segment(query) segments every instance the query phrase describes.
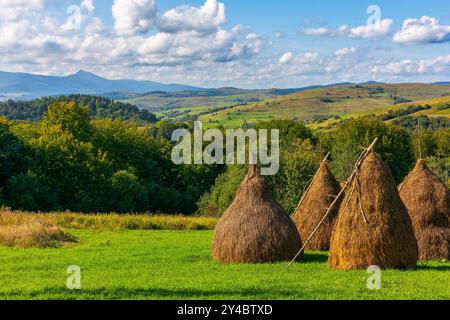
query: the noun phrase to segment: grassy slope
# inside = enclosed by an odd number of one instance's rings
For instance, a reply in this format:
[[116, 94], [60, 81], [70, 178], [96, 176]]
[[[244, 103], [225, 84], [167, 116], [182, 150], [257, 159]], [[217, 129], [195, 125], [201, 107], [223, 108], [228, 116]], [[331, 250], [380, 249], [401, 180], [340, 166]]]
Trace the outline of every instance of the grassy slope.
[[[450, 86], [418, 84], [400, 84], [396, 85], [380, 85], [348, 86], [309, 90], [284, 96], [247, 106], [239, 106], [232, 109], [221, 111], [212, 116], [208, 115], [201, 118], [205, 123], [211, 118], [219, 124], [229, 127], [241, 126], [245, 118], [250, 123], [264, 120], [268, 120], [276, 118], [291, 118], [296, 117], [306, 121], [316, 116], [335, 116], [341, 119], [375, 113], [380, 113], [414, 104], [429, 103], [435, 107], [442, 105], [442, 101], [450, 102]], [[448, 111], [438, 111], [434, 108], [425, 112], [431, 116], [450, 116]], [[395, 105], [392, 95], [415, 102]], [[337, 120], [332, 119], [315, 126], [319, 128], [330, 125]], [[375, 92], [376, 88], [382, 87], [384, 92]]]
[[[269, 265], [238, 265], [226, 266], [213, 262], [210, 256], [212, 231], [91, 231], [71, 230], [80, 239], [78, 244], [59, 249], [15, 249], [0, 247], [0, 299], [158, 299], [363, 299], [450, 299], [450, 263], [421, 263], [417, 271], [386, 271], [382, 273], [382, 288], [379, 292], [366, 290], [366, 271], [341, 272], [328, 270], [326, 266], [326, 255], [322, 253], [307, 253], [307, 262], [295, 264], [289, 272], [284, 272], [285, 263]], [[65, 289], [66, 270], [69, 265], [79, 265], [82, 269], [82, 290], [76, 292]]]
[[134, 98], [126, 100], [125, 102], [137, 105], [156, 113], [158, 117], [166, 119], [179, 120], [183, 120], [187, 116], [196, 116], [200, 113], [215, 113], [214, 109], [232, 106], [240, 103], [244, 103], [259, 100], [264, 100], [271, 97], [270, 93], [265, 91], [255, 91], [251, 92], [246, 92], [235, 94], [231, 94], [216, 96], [194, 97], [185, 97], [181, 98], [175, 97], [161, 97], [156, 95], [152, 95]]

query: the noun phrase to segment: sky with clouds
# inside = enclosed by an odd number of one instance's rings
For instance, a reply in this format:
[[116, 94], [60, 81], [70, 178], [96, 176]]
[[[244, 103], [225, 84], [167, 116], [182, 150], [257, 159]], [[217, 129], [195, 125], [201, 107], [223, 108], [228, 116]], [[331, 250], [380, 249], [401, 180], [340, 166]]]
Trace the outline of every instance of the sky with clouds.
[[312, 1], [282, 0], [77, 0], [0, 0], [0, 70], [7, 71], [57, 75], [67, 75], [82, 69], [110, 78], [150, 80], [168, 83], [178, 83], [209, 87], [232, 86], [250, 88], [292, 87], [348, 81], [423, 82], [450, 81], [450, 3], [446, 0], [402, 0], [390, 1], [342, 0], [338, 1], [318, 0]]

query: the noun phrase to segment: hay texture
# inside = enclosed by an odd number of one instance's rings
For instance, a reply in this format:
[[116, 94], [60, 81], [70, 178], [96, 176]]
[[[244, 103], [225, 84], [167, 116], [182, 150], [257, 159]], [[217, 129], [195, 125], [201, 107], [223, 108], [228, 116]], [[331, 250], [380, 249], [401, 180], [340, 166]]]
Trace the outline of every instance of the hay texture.
[[415, 267], [418, 259], [418, 249], [411, 221], [404, 205], [400, 198], [396, 185], [389, 168], [372, 150], [363, 161], [350, 185], [348, 192], [342, 203], [338, 216], [337, 222], [331, 238], [329, 263], [330, 268], [342, 270], [357, 269], [365, 269], [372, 265], [378, 266], [385, 269], [402, 269]]
[[212, 254], [215, 260], [224, 263], [261, 263], [291, 260], [301, 248], [301, 239], [293, 221], [273, 198], [264, 177], [259, 174], [256, 166], [251, 166], [239, 189], [234, 201], [224, 214], [216, 227], [212, 249]]
[[[303, 197], [294, 215], [294, 221], [302, 238], [303, 244], [313, 232], [324, 216], [327, 210], [333, 202], [341, 189], [339, 184], [334, 177], [327, 166], [326, 162], [322, 162], [316, 175], [313, 179], [310, 186]], [[306, 245], [305, 250], [316, 251], [328, 251], [330, 246], [330, 240], [332, 231], [338, 214], [340, 201], [332, 209], [326, 219], [308, 244]]]
[[399, 188], [401, 198], [406, 206], [412, 221], [415, 234], [419, 248], [419, 258], [422, 260], [450, 260], [450, 192], [448, 188], [432, 171], [428, 169], [424, 160], [419, 160], [417, 164]]

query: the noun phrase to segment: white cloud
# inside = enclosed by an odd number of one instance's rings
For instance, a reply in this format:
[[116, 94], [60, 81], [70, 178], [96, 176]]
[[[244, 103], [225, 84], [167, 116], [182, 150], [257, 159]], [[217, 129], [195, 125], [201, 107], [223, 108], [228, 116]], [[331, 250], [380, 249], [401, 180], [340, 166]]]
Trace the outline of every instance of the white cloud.
[[[43, 74], [66, 74], [85, 69], [107, 77], [152, 79], [158, 81], [189, 83], [200, 85], [211, 85], [210, 81], [229, 81], [233, 85], [233, 79], [244, 77], [240, 70], [251, 70], [247, 67], [251, 58], [260, 54], [264, 48], [264, 41], [247, 27], [239, 25], [226, 29], [221, 24], [225, 22], [225, 7], [215, 1], [208, 1], [195, 12], [206, 19], [201, 23], [189, 27], [186, 23], [180, 31], [170, 33], [158, 30], [155, 1], [114, 1], [115, 23], [114, 30], [104, 24], [102, 20], [93, 13], [88, 15], [89, 7], [87, 1], [81, 15], [82, 21], [80, 29], [66, 29], [61, 27], [67, 23], [65, 7], [60, 5], [59, 0], [32, 1], [33, 7], [24, 5], [29, 1], [13, 2], [6, 0], [10, 6], [6, 7], [5, 1], [0, 2], [0, 15], [7, 9], [18, 14], [9, 16], [10, 20], [0, 19], [0, 70], [22, 71]], [[143, 34], [152, 23], [156, 31], [151, 35]], [[45, 6], [51, 1], [56, 1], [49, 12]], [[124, 18], [119, 17], [119, 13], [130, 13]], [[152, 21], [142, 22], [149, 16]], [[210, 4], [215, 4], [216, 10]]]
[[315, 29], [313, 28], [303, 29], [303, 34], [310, 36], [328, 36], [333, 34], [333, 30], [330, 30], [326, 28], [317, 28]]
[[[252, 32], [250, 28], [242, 25], [227, 26], [225, 6], [221, 5], [220, 0], [203, 2], [196, 7], [189, 6], [177, 7], [166, 12], [175, 12], [166, 22], [175, 23], [177, 28], [161, 24], [157, 15], [156, 1], [140, 0], [114, 1], [116, 15], [132, 14], [114, 20], [115, 26], [107, 25], [99, 18], [93, 2], [92, 15], [89, 11], [89, 1], [75, 0], [75, 3], [83, 3], [81, 29], [63, 33], [61, 27], [66, 21], [66, 9], [61, 0], [0, 0], [0, 70], [17, 71], [62, 75], [85, 69], [110, 78], [132, 78], [174, 83], [184, 83], [206, 87], [225, 86], [260, 87], [285, 87], [346, 81], [359, 82], [370, 80], [386, 81], [390, 80], [421, 79], [443, 80], [450, 72], [450, 57], [445, 55], [432, 59], [416, 60], [408, 59], [407, 53], [374, 46], [368, 48], [350, 47], [327, 51], [323, 48], [298, 52], [291, 48], [279, 51], [280, 42], [269, 51], [264, 50], [270, 46], [270, 39], [264, 39]], [[377, 37], [388, 32], [391, 27], [386, 21], [372, 30], [364, 26], [353, 28], [343, 26], [337, 29], [310, 29], [312, 35], [364, 38]], [[188, 19], [177, 20], [181, 15]]]
[[440, 24], [436, 18], [424, 16], [419, 19], [406, 19], [403, 24], [402, 30], [398, 32], [394, 35], [393, 41], [397, 43], [409, 44], [437, 43], [450, 41], [450, 25], [444, 25]]
[[354, 38], [377, 38], [382, 37], [386, 35], [391, 31], [391, 27], [394, 21], [390, 19], [384, 19], [372, 25], [365, 25], [350, 29], [349, 37]]
[[80, 8], [85, 9], [91, 14], [93, 14], [95, 10], [95, 6], [94, 5], [93, 0], [83, 0], [80, 6]]
[[439, 56], [433, 59], [424, 59], [415, 61], [415, 60], [408, 59], [396, 62], [386, 63], [388, 64], [374, 66], [371, 71], [377, 74], [391, 74], [395, 75], [410, 74], [416, 74], [443, 73], [450, 72], [450, 55], [446, 55], [442, 56]]
[[279, 63], [281, 64], [285, 64], [289, 63], [293, 60], [294, 56], [295, 55], [291, 52], [286, 52], [288, 53], [283, 54], [281, 58], [279, 59]]
[[303, 30], [303, 34], [311, 36], [326, 36], [356, 38], [360, 39], [375, 38], [379, 38], [385, 36], [391, 32], [391, 28], [394, 20], [389, 19], [385, 19], [371, 25], [364, 25], [352, 28], [345, 25], [340, 26], [337, 30], [324, 28], [316, 28], [318, 29], [311, 28]]
[[201, 7], [182, 6], [172, 9], [164, 13], [159, 20], [159, 29], [164, 32], [173, 33], [194, 31], [200, 33], [212, 33], [216, 31], [218, 27], [226, 22], [225, 5], [214, 0], [207, 0]]
[[335, 51], [334, 54], [336, 58], [341, 59], [352, 55], [356, 53], [357, 51], [357, 49], [355, 48], [342, 48]]
[[147, 33], [155, 24], [157, 16], [157, 7], [156, 0], [114, 0], [114, 3], [112, 7], [112, 11], [115, 22], [115, 30], [120, 35], [131, 35]]

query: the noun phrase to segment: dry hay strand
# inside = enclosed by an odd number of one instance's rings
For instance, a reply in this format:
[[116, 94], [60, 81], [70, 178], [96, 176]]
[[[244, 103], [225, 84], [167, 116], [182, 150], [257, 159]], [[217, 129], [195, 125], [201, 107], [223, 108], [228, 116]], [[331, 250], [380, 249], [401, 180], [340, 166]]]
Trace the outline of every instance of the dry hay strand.
[[[309, 234], [310, 236], [323, 218], [324, 214], [331, 205], [341, 190], [340, 186], [328, 168], [326, 162], [322, 162], [319, 169], [308, 190], [302, 199], [295, 213], [293, 218], [299, 232], [302, 237], [302, 242], [305, 243]], [[320, 228], [306, 245], [305, 250], [316, 251], [329, 251], [331, 234], [335, 224], [341, 200], [331, 210]]]
[[249, 171], [242, 183], [234, 201], [224, 214], [216, 227], [212, 249], [212, 254], [215, 260], [224, 263], [260, 263], [286, 261], [292, 258], [301, 249], [301, 239], [293, 221], [280, 205], [274, 200], [264, 177], [259, 174], [256, 166], [250, 166]]
[[0, 214], [0, 244], [11, 247], [36, 248], [54, 248], [62, 246], [65, 242], [74, 242], [75, 238], [65, 232], [55, 224], [44, 219], [38, 219], [30, 216], [25, 219], [23, 215], [20, 215], [16, 218], [12, 212], [8, 211], [2, 211]]
[[446, 185], [427, 167], [424, 160], [419, 160], [414, 168], [399, 187], [401, 198], [407, 208], [412, 221], [414, 230], [419, 248], [419, 258], [422, 260], [450, 260], [450, 191]]
[[347, 193], [339, 212], [335, 228], [332, 234], [330, 249], [329, 267], [337, 270], [365, 269], [372, 265], [378, 266], [385, 269], [403, 269], [416, 267], [418, 256], [418, 247], [413, 231], [412, 222], [408, 215], [406, 208], [401, 200], [389, 167], [372, 151], [363, 161], [350, 187], [351, 192]]

